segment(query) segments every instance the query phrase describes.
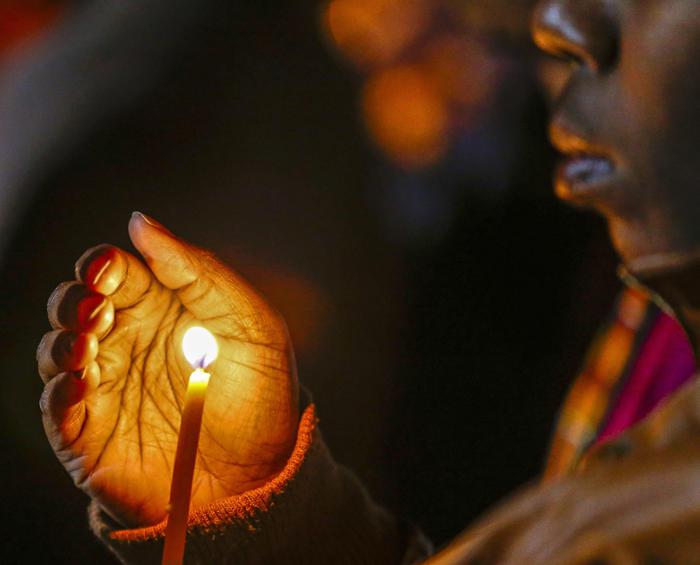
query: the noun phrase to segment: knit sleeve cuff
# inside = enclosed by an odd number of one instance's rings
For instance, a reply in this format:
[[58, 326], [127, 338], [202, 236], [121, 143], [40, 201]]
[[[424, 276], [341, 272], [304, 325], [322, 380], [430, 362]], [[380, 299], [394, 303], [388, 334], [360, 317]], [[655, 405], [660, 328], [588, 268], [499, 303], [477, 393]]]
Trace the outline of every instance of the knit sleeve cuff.
[[[242, 494], [222, 499], [204, 507], [198, 508], [190, 512], [187, 523], [188, 533], [194, 530], [214, 532], [232, 522], [250, 519], [258, 513], [268, 511], [274, 497], [281, 494], [290, 481], [298, 472], [308, 454], [313, 441], [313, 434], [316, 427], [315, 407], [312, 403], [306, 409], [301, 417], [295, 447], [284, 469], [271, 481], [260, 487]], [[136, 529], [111, 529], [107, 534], [110, 540], [117, 542], [145, 542], [163, 537], [167, 522], [167, 518], [155, 525]], [[95, 514], [91, 511], [91, 518]], [[92, 505], [94, 510], [97, 505]]]
[[[416, 536], [413, 531], [404, 527], [392, 516], [374, 503], [354, 475], [333, 460], [319, 433], [314, 406], [310, 404], [304, 411], [300, 421], [295, 448], [285, 467], [277, 477], [264, 486], [239, 495], [223, 499], [193, 511], [189, 514], [185, 558], [186, 564], [225, 563], [246, 565], [283, 563], [310, 565], [356, 563], [391, 565], [405, 563], [408, 547], [415, 548]], [[93, 502], [89, 510], [90, 525], [94, 532], [123, 563], [160, 563], [164, 539], [165, 521], [150, 527], [123, 530]]]

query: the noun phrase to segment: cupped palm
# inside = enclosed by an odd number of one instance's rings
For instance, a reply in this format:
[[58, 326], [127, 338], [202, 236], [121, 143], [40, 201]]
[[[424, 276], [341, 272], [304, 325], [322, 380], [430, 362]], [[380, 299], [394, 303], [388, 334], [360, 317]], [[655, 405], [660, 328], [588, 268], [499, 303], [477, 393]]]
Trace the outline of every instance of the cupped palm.
[[[170, 482], [181, 414], [190, 368], [181, 350], [183, 332], [193, 325], [204, 326], [216, 336], [220, 356], [207, 370], [212, 374], [206, 398], [192, 492], [192, 508], [254, 488], [270, 480], [285, 464], [294, 443], [297, 418], [297, 387], [293, 356], [284, 322], [247, 283], [210, 255], [179, 240], [157, 224], [137, 215], [130, 223], [131, 238], [146, 259], [147, 266], [126, 252], [108, 247], [93, 249], [77, 268], [81, 279], [89, 279], [90, 264], [111, 253], [106, 269], [119, 280], [111, 294], [103, 288], [114, 309], [113, 323], [100, 342], [94, 360], [86, 359], [82, 386], [76, 386], [76, 376], [62, 377], [66, 387], [73, 387], [72, 410], [45, 410], [45, 427], [55, 451], [77, 484], [126, 527], [157, 523], [167, 512]], [[58, 396], [71, 397], [54, 385], [50, 405], [61, 405]], [[101, 281], [80, 280], [92, 292], [100, 292]], [[79, 428], [64, 420], [81, 418]], [[73, 307], [63, 298], [62, 309]]]

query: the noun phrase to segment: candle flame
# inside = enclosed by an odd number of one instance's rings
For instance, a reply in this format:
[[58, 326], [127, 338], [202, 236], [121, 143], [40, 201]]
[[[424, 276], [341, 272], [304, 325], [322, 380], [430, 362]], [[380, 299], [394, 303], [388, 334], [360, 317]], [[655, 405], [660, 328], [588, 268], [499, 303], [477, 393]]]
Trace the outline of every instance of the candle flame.
[[204, 368], [211, 364], [218, 356], [218, 346], [215, 337], [205, 328], [199, 326], [195, 326], [188, 329], [183, 337], [182, 344], [183, 352], [187, 360], [193, 368]]

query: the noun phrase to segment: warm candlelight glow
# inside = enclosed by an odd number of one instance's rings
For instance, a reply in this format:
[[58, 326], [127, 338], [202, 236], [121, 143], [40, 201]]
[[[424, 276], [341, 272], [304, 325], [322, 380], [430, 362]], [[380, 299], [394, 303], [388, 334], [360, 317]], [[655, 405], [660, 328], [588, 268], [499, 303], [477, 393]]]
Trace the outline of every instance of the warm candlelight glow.
[[198, 326], [193, 326], [187, 330], [183, 337], [182, 344], [183, 352], [190, 365], [194, 368], [204, 368], [211, 364], [218, 356], [218, 345], [213, 335], [205, 328]]
[[189, 379], [188, 388], [206, 388], [208, 384], [210, 378], [210, 374], [198, 367], [196, 370], [192, 372]]
[[203, 327], [196, 326], [188, 329], [183, 336], [182, 346], [184, 355], [194, 369], [189, 378], [181, 420], [171, 486], [170, 506], [162, 561], [163, 565], [180, 565], [183, 561], [186, 537], [187, 519], [189, 511], [193, 477], [205, 398], [210, 376], [204, 369], [215, 360], [218, 354], [218, 345], [213, 335]]

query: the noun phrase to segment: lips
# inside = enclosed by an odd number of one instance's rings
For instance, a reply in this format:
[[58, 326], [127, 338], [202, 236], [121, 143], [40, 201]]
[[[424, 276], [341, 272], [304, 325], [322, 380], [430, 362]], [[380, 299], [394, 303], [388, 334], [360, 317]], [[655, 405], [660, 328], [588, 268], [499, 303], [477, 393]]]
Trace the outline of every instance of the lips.
[[612, 153], [606, 148], [577, 133], [577, 128], [570, 127], [571, 123], [566, 117], [560, 114], [554, 117], [550, 125], [550, 137], [554, 146], [564, 157], [557, 168], [555, 180], [555, 187], [558, 196], [563, 199], [584, 204], [600, 199], [605, 196], [610, 196], [612, 186], [619, 175], [615, 160], [611, 157]]
[[559, 166], [556, 173], [555, 185], [558, 196], [566, 200], [579, 201], [592, 200], [597, 196], [602, 196], [609, 188], [614, 178], [616, 170], [615, 165], [610, 158], [600, 155], [580, 153], [568, 156]]

